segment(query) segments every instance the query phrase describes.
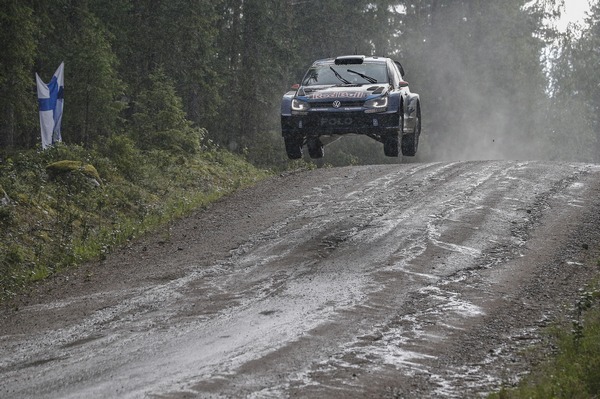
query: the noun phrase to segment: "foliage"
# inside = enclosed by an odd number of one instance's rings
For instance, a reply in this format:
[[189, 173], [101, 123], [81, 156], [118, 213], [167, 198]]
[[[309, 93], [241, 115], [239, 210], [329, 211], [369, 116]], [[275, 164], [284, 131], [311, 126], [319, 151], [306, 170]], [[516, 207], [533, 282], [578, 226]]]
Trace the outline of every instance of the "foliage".
[[503, 399], [516, 398], [540, 399], [553, 398], [596, 398], [600, 396], [600, 292], [597, 288], [584, 292], [577, 306], [578, 316], [574, 322], [572, 331], [558, 327], [553, 330], [553, 340], [559, 349], [556, 356], [536, 370], [515, 389], [506, 389], [489, 397]]
[[205, 133], [203, 129], [193, 127], [191, 122], [187, 120], [185, 113], [182, 108], [182, 101], [177, 95], [172, 83], [160, 68], [150, 75], [148, 89], [143, 90], [139, 95], [134, 107], [132, 118], [131, 131], [139, 148], [144, 150], [159, 149], [192, 154], [200, 150], [200, 143]]
[[2, 45], [2, 51], [0, 55], [0, 89], [3, 94], [0, 98], [0, 147], [12, 146], [24, 143], [30, 145], [28, 133], [35, 124], [36, 119], [32, 117], [35, 111], [36, 97], [32, 95], [31, 88], [33, 81], [30, 72], [36, 55], [39, 30], [34, 21], [33, 9], [29, 4], [20, 0], [2, 0], [0, 15], [0, 41]]
[[[198, 207], [266, 176], [266, 172], [258, 170], [238, 157], [217, 148], [207, 148], [200, 154], [186, 157], [163, 150], [142, 152], [131, 145], [131, 139], [116, 135], [108, 148], [90, 150], [74, 145], [63, 145], [41, 152], [34, 150], [2, 155], [0, 165], [0, 184], [2, 188], [0, 201], [0, 300], [10, 297], [30, 283], [85, 261], [103, 256], [114, 248]], [[126, 150], [120, 151], [114, 163], [104, 154], [111, 148], [120, 148], [116, 143], [125, 143]], [[120, 173], [128, 165], [136, 165], [137, 171], [131, 174]], [[90, 176], [102, 181], [101, 185], [90, 183]], [[64, 172], [50, 177], [49, 170]]]
[[[485, 2], [458, 0], [334, 0], [325, 2], [313, 0], [200, 0], [151, 1], [147, 0], [58, 0], [54, 3], [4, 0], [0, 18], [5, 51], [0, 56], [0, 89], [8, 95], [0, 99], [0, 144], [5, 148], [32, 149], [39, 140], [33, 83], [33, 71], [47, 78], [64, 59], [66, 79], [63, 139], [86, 147], [103, 146], [112, 135], [132, 137], [137, 148], [198, 152], [198, 138], [206, 137], [258, 164], [286, 168], [279, 128], [279, 103], [283, 92], [298, 81], [312, 60], [350, 52], [391, 56], [403, 62], [412, 88], [422, 95], [424, 115], [423, 135], [432, 145], [424, 146], [416, 160], [510, 157], [597, 160], [598, 88], [593, 79], [598, 56], [598, 1], [589, 16], [589, 27], [581, 35], [567, 34], [558, 40], [546, 21], [559, 15], [561, 0]], [[350, 142], [339, 159], [365, 158], [365, 162], [381, 162], [381, 157], [367, 158]], [[176, 125], [184, 120], [189, 126], [172, 129], [160, 126], [164, 121]], [[550, 42], [558, 44], [551, 58], [544, 57]], [[157, 112], [156, 103], [161, 97], [162, 107]]]
[[597, 81], [596, 67], [600, 61], [600, 1], [594, 1], [590, 13], [587, 19], [587, 27], [581, 30], [572, 27], [557, 40], [552, 47], [551, 92], [550, 134], [552, 155], [553, 159], [561, 159], [594, 162], [599, 160], [600, 141], [597, 134], [600, 124], [599, 118], [600, 88]]

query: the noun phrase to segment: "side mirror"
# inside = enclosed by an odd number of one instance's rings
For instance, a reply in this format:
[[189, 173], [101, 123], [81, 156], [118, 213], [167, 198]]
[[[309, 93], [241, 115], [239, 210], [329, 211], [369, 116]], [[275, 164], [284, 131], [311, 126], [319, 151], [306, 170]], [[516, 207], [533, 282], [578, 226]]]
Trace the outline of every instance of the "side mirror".
[[297, 90], [300, 88], [300, 84], [294, 84], [290, 87], [292, 88], [290, 89]]
[[400, 81], [399, 83], [399, 87], [404, 88], [409, 86], [409, 83], [405, 81]]

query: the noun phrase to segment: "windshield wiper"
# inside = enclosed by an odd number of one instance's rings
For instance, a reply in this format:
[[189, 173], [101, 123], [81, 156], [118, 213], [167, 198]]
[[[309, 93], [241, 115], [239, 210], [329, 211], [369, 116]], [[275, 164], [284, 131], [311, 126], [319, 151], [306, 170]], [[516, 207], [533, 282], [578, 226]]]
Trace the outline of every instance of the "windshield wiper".
[[348, 69], [347, 72], [355, 74], [361, 77], [366, 80], [370, 83], [377, 83], [377, 79], [374, 78], [356, 71], [355, 71]]
[[350, 84], [352, 83], [342, 77], [334, 68], [330, 66], [330, 68], [334, 73], [337, 78], [345, 84]]

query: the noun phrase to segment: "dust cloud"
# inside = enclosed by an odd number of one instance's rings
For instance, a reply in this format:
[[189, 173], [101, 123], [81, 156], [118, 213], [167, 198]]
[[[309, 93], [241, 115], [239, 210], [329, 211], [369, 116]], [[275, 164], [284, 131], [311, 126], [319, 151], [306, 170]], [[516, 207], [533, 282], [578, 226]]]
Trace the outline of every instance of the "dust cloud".
[[[446, 6], [441, 14], [432, 19], [427, 31], [409, 39], [421, 43], [405, 51], [403, 61], [412, 90], [421, 95], [423, 129], [416, 160], [426, 162], [437, 161], [486, 160], [553, 160], [592, 161], [595, 155], [588, 149], [595, 146], [595, 137], [586, 137], [568, 128], [577, 128], [575, 123], [559, 125], [560, 117], [555, 114], [549, 91], [550, 78], [544, 54], [547, 45], [533, 31], [517, 34], [506, 30], [513, 22], [502, 16], [493, 17], [477, 15], [478, 21], [472, 21], [471, 7], [462, 1]], [[501, 11], [501, 6], [488, 5], [486, 11]], [[514, 24], [525, 24], [524, 20]], [[574, 113], [567, 111], [567, 117]]]
[[[540, 131], [543, 131], [544, 97], [535, 102], [523, 105], [517, 102], [519, 98], [531, 97], [529, 101], [535, 101], [534, 97], [526, 93], [527, 88], [507, 88], [503, 78], [475, 71], [468, 65], [464, 65], [462, 59], [471, 55], [457, 56], [448, 56], [447, 51], [434, 51], [428, 62], [428, 76], [421, 76], [417, 80], [425, 79], [435, 83], [421, 95], [423, 115], [423, 128], [418, 159], [426, 161], [484, 160], [548, 159], [553, 156], [548, 153]], [[499, 55], [493, 53], [487, 54], [481, 52], [477, 53], [478, 65], [491, 65]]]

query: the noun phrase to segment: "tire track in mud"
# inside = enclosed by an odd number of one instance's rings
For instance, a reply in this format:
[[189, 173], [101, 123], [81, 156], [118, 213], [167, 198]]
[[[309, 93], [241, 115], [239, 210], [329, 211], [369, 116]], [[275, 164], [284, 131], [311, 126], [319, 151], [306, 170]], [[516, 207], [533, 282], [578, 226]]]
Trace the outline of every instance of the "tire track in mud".
[[[432, 304], [428, 312], [426, 312], [422, 318], [429, 319], [429, 324], [438, 324], [431, 321], [448, 313], [457, 315], [452, 322], [442, 321], [442, 325], [448, 326], [449, 330], [460, 329], [455, 325], [462, 323], [464, 318], [474, 316], [479, 316], [484, 313], [479, 307], [465, 300], [461, 300], [459, 293], [446, 290], [439, 288], [452, 283], [459, 283], [466, 278], [460, 275], [456, 280], [443, 281], [437, 285], [428, 285], [418, 292], [428, 299]], [[416, 239], [413, 238], [412, 242], [404, 242], [399, 245], [399, 249], [406, 258], [406, 248], [420, 248], [421, 252], [414, 253], [411, 258], [402, 260], [406, 264], [424, 252], [427, 248], [425, 241], [429, 241], [435, 246], [450, 252], [448, 264], [464, 264], [465, 258], [471, 258], [477, 263], [482, 254], [481, 250], [475, 250], [471, 247], [461, 246], [455, 244], [442, 242], [436, 238], [442, 235], [432, 230], [430, 223], [425, 233]], [[465, 187], [454, 187], [458, 197], [454, 197], [450, 200], [445, 201], [447, 208], [442, 207], [438, 204], [433, 205], [436, 210], [443, 209], [443, 213], [449, 215], [456, 214], [458, 210], [463, 209], [467, 199], [472, 197], [477, 188], [492, 178], [494, 174], [487, 174], [480, 172], [473, 174], [474, 180], [468, 181], [467, 187], [473, 191], [465, 191]], [[405, 227], [407, 218], [401, 216], [407, 214], [411, 215], [414, 211], [403, 209], [400, 215], [396, 215], [387, 218], [400, 222], [397, 224], [388, 225], [388, 230], [381, 232], [381, 226], [387, 223], [379, 223], [378, 229], [378, 233], [383, 236], [390, 231], [396, 231], [401, 223]], [[414, 351], [400, 350], [395, 351], [400, 353], [399, 358], [401, 364], [411, 363], [410, 360], [413, 356], [418, 359], [421, 356], [428, 359], [431, 355], [423, 354]], [[531, 214], [531, 210], [527, 213], [528, 210], [513, 207], [512, 214], [512, 218], [501, 212], [500, 215], [505, 222], [510, 224], [506, 227], [507, 229], [513, 224], [516, 213]], [[382, 342], [386, 342], [383, 352], [389, 351], [389, 342], [393, 341], [397, 333], [392, 333], [392, 339], [386, 339], [384, 334], [379, 332], [367, 334], [367, 336], [371, 336], [380, 337], [375, 341]], [[372, 356], [377, 352], [377, 348], [367, 347], [364, 351], [363, 359], [358, 358], [358, 369], [364, 368], [364, 357]], [[439, 280], [439, 276], [416, 272], [406, 271], [413, 275], [418, 274], [422, 277], [425, 277], [425, 283], [431, 283], [431, 280]], [[357, 245], [369, 243], [369, 237], [376, 237], [372, 239], [377, 241], [377, 236], [367, 232], [364, 237], [356, 238]], [[372, 260], [376, 260], [378, 255], [381, 256], [381, 248], [391, 248], [387, 243], [383, 244], [380, 241], [375, 247], [379, 248], [378, 254], [370, 254]], [[576, 175], [570, 175], [564, 180], [560, 180], [556, 185], [563, 188], [569, 181], [577, 178]], [[430, 333], [421, 333], [414, 335], [424, 337], [428, 344], [435, 335]], [[518, 245], [522, 245], [521, 241], [514, 242], [509, 237], [508, 244], [504, 244], [504, 247]], [[413, 329], [417, 330], [420, 328], [416, 319], [412, 319]], [[331, 374], [332, 361], [328, 360], [325, 367]], [[309, 383], [300, 385], [303, 393], [312, 384]], [[531, 201], [536, 202], [530, 198], [526, 198], [519, 201], [527, 203]], [[347, 351], [343, 351], [340, 357], [342, 359], [348, 356]], [[515, 170], [523, 168], [527, 165], [525, 164], [515, 166]], [[508, 176], [506, 170], [501, 172], [499, 176]], [[489, 212], [494, 213], [495, 209], [491, 203]], [[449, 332], [443, 332], [443, 334], [438, 331], [438, 335], [448, 336]], [[351, 387], [345, 394], [351, 393], [356, 387]], [[425, 209], [421, 215], [427, 215], [429, 210]], [[386, 312], [393, 309], [384, 306], [383, 308]], [[357, 232], [365, 232], [365, 229], [356, 229]], [[356, 319], [358, 315], [354, 314], [349, 318]], [[481, 205], [475, 204], [475, 208], [483, 208]], [[489, 240], [493, 246], [495, 241], [493, 238]], [[344, 362], [340, 361], [341, 366], [334, 366], [343, 368]], [[368, 312], [372, 313], [373, 307], [369, 307]], [[364, 343], [359, 339], [359, 345], [364, 346]], [[273, 388], [269, 387], [269, 392], [273, 393]], [[501, 180], [503, 177], [496, 177], [495, 180]], [[372, 219], [369, 223], [377, 225]], [[474, 269], [479, 268], [484, 266], [473, 266]], [[440, 215], [436, 215], [435, 219], [440, 219]], [[361, 314], [358, 316], [364, 318], [366, 315]], [[443, 391], [443, 384], [439, 383], [442, 385], [442, 393], [449, 394]], [[464, 270], [464, 266], [457, 269], [458, 270]], [[447, 215], [441, 219], [448, 219]], [[420, 325], [427, 324], [421, 321]], [[411, 321], [410, 317], [404, 319]], [[509, 198], [509, 202], [515, 199]], [[388, 255], [383, 254], [384, 259]], [[471, 228], [468, 230], [478, 231]], [[355, 348], [350, 351], [356, 352]], [[514, 248], [510, 251], [515, 252]], [[505, 257], [504, 261], [509, 259]], [[556, 190], [550, 189], [551, 192]], [[490, 252], [494, 252], [493, 248]], [[403, 339], [407, 339], [404, 335]], [[414, 278], [412, 281], [414, 285]]]
[[[23, 337], [1, 336], [0, 343], [12, 353], [0, 359], [0, 376], [11, 382], [5, 388], [19, 398], [38, 392], [38, 397], [112, 397], [209, 397], [332, 397], [397, 396], [417, 391], [424, 397], [459, 397], [466, 392], [485, 392], [502, 382], [491, 364], [504, 357], [490, 355], [491, 339], [472, 353], [480, 359], [465, 365], [464, 344], [478, 339], [469, 332], [482, 330], [498, 304], [520, 296], [519, 283], [511, 287], [506, 272], [531, 277], [535, 272], [521, 272], [515, 265], [530, 252], [530, 236], [549, 215], [549, 207], [566, 206], [566, 211], [590, 205], [585, 191], [598, 179], [598, 167], [583, 165], [559, 165], [528, 162], [467, 162], [365, 167], [310, 171], [294, 181], [320, 182], [277, 198], [272, 210], [281, 214], [270, 227], [259, 231], [210, 265], [192, 263], [182, 276], [130, 290], [80, 297], [22, 309], [30, 314], [77, 306], [77, 301], [101, 301], [104, 295], [120, 298], [120, 303], [98, 310], [72, 326]], [[23, 369], [37, 374], [37, 381], [25, 383], [21, 377]], [[567, 211], [556, 212], [567, 218]]]
[[[519, 180], [507, 172], [517, 172], [528, 165], [522, 164], [498, 174], [476, 173], [483, 178], [468, 186], [473, 189], [444, 201], [446, 206], [436, 206], [438, 213], [429, 216], [437, 223], [447, 221], [465, 225], [473, 238], [461, 238], [475, 244], [461, 245], [439, 240], [441, 233], [430, 223], [412, 247], [419, 249], [407, 255], [406, 244], [401, 245], [398, 274], [408, 273], [413, 283], [419, 279], [423, 280], [411, 288], [411, 293], [402, 305], [403, 309], [390, 323], [377, 325], [371, 332], [349, 344], [334, 358], [322, 363], [303, 376], [303, 382], [298, 384], [295, 393], [303, 392], [307, 397], [317, 397], [326, 392], [337, 392], [338, 397], [360, 397], [365, 394], [364, 388], [368, 383], [358, 378], [358, 374], [373, 374], [373, 369], [381, 373], [390, 365], [396, 381], [391, 386], [405, 386], [405, 388], [392, 388], [384, 393], [394, 397], [415, 394], [415, 382], [410, 380], [419, 374], [422, 378], [420, 395], [424, 397], [464, 397], [495, 388], [501, 384], [501, 374], [492, 375], [479, 364], [469, 367], [451, 367], [446, 364], [442, 367], [430, 365], [440, 363], [439, 343], [451, 340], [452, 336], [470, 329], [471, 320], [487, 316], [484, 307], [487, 295], [493, 294], [489, 282], [476, 273], [480, 270], [485, 270], [502, 264], [522, 255], [530, 231], [547, 207], [550, 198], [570, 188], [582, 185], [577, 181], [585, 172], [585, 168], [557, 177], [531, 191], [524, 190], [527, 186], [513, 187], [504, 191], [521, 193], [522, 198], [500, 197], [494, 188], [483, 196], [477, 188], [490, 181], [499, 183]], [[449, 252], [444, 260], [435, 260], [433, 256], [427, 257], [427, 241], [433, 247]], [[498, 230], [506, 232], [506, 238], [495, 232], [486, 239], [490, 243], [484, 243], [476, 232]], [[324, 392], [321, 385], [313, 383], [323, 378], [321, 374], [338, 376], [338, 380], [329, 378], [329, 386]], [[415, 269], [419, 263], [430, 265], [431, 273]], [[481, 364], [489, 364], [500, 349], [493, 351], [494, 356], [484, 356]], [[442, 226], [449, 229], [444, 234], [456, 240], [457, 236], [450, 226]], [[503, 202], [515, 202], [527, 207], [506, 207]], [[496, 197], [474, 202], [476, 196]], [[484, 217], [474, 212], [487, 209]], [[438, 251], [433, 251], [439, 259], [445, 258]], [[447, 274], [439, 274], [440, 264]], [[583, 202], [576, 199], [568, 204]], [[566, 198], [573, 198], [567, 193], [563, 193]], [[393, 278], [387, 273], [385, 280]], [[536, 325], [537, 320], [532, 320], [532, 326]], [[462, 265], [455, 268], [448, 265]]]
[[[335, 241], [339, 245], [334, 249], [344, 255], [336, 257], [336, 261], [342, 264], [361, 265], [372, 264], [371, 270], [363, 268], [363, 273], [374, 270], [383, 271], [381, 264], [392, 255], [385, 250], [394, 247], [390, 240], [384, 238], [392, 232], [397, 232], [402, 225], [404, 237], [408, 219], [422, 220], [426, 214], [430, 216], [430, 210], [419, 204], [420, 217], [415, 209], [403, 207], [403, 202], [398, 203], [398, 196], [390, 193], [398, 190], [398, 186], [406, 182], [406, 176], [390, 175], [378, 179], [372, 183], [366, 185], [364, 190], [358, 196], [355, 191], [349, 194], [345, 198], [359, 198], [356, 202], [350, 201], [346, 208], [343, 201], [336, 201], [336, 210], [347, 216], [349, 211], [354, 211], [351, 225], [340, 228], [339, 224], [348, 222], [334, 221], [331, 230], [339, 231], [343, 238], [335, 240], [331, 240], [316, 236], [314, 241], [329, 243]], [[468, 247], [439, 241], [440, 234], [429, 223], [425, 232], [406, 241], [401, 241], [397, 249], [405, 255], [404, 264], [408, 263], [427, 250], [427, 240], [437, 247], [450, 252], [448, 264], [453, 263], [457, 265], [464, 264], [464, 257], [475, 259], [481, 256], [481, 251]], [[456, 187], [456, 183], [451, 183], [454, 194], [446, 194], [452, 197], [441, 204], [436, 202], [431, 205], [433, 210], [443, 209], [442, 213], [450, 215], [465, 207], [466, 199], [472, 199], [476, 189], [496, 175], [488, 172], [497, 169], [497, 165], [488, 167], [481, 171], [466, 174], [461, 171], [464, 185]], [[438, 302], [436, 311], [427, 314], [431, 324], [432, 315], [438, 317], [449, 312], [459, 314], [455, 323], [460, 323], [465, 316], [483, 314], [477, 306], [460, 299], [460, 293], [444, 291], [439, 287], [428, 285], [422, 290], [429, 299], [437, 297], [431, 293], [437, 293]], [[442, 182], [447, 179], [443, 172], [448, 168], [452, 176], [452, 165], [444, 165], [443, 169], [423, 176], [418, 174], [407, 190], [408, 193], [415, 191], [415, 185], [420, 196], [425, 197], [429, 194], [421, 182], [428, 180]], [[318, 201], [309, 202], [308, 206], [315, 206], [314, 216], [309, 215], [304, 217], [319, 217], [323, 214], [319, 209], [332, 207], [322, 196], [327, 190], [318, 188]], [[362, 319], [382, 317], [384, 315], [373, 316], [373, 308], [386, 313], [394, 308], [377, 304], [373, 306], [366, 306], [369, 317], [361, 313], [344, 316], [350, 319]], [[317, 253], [314, 242], [310, 241], [297, 248], [304, 255]], [[426, 279], [423, 283], [431, 283], [431, 280], [439, 280], [439, 276], [417, 272], [407, 271], [413, 275], [418, 274]], [[407, 353], [417, 357], [430, 355], [404, 351], [400, 363], [406, 363]], [[385, 211], [386, 203], [376, 198], [393, 198], [390, 207], [391, 211]], [[369, 347], [365, 351], [365, 356], [372, 356], [377, 352], [377, 348]], [[410, 257], [406, 257], [406, 248], [420, 249]], [[326, 269], [327, 265], [323, 265], [321, 260], [317, 260], [320, 270]], [[436, 190], [449, 193], [453, 191], [435, 186]], [[326, 369], [330, 370], [332, 366], [331, 359], [326, 364]], [[368, 195], [374, 186], [377, 196]], [[384, 341], [382, 332], [376, 332], [374, 336], [383, 337], [380, 341]], [[525, 168], [526, 164], [518, 164], [514, 169]], [[370, 287], [371, 291], [383, 290], [379, 287]], [[500, 176], [507, 176], [507, 170], [502, 170]], [[450, 323], [444, 322], [451, 329], [457, 328]], [[395, 241], [399, 238], [391, 233], [391, 239]], [[370, 252], [366, 245], [378, 249]], [[302, 391], [306, 392], [307, 385], [301, 385]], [[347, 357], [347, 352], [342, 352], [341, 358]], [[436, 214], [436, 219], [447, 219]], [[367, 210], [366, 214], [361, 214], [360, 209]], [[361, 207], [361, 203], [368, 203], [369, 206]], [[273, 393], [275, 389], [271, 386], [268, 391]], [[360, 256], [368, 260], [360, 262]], [[410, 285], [416, 285], [413, 277]], [[256, 375], [253, 381], [261, 381]], [[359, 368], [365, 365], [361, 360]], [[364, 302], [357, 307], [365, 307]], [[498, 181], [502, 177], [494, 177]], [[356, 249], [348, 248], [355, 245]], [[405, 201], [410, 203], [410, 197]], [[456, 270], [462, 270], [463, 265]], [[354, 234], [348, 235], [349, 230]], [[431, 336], [424, 334], [427, 339]]]

